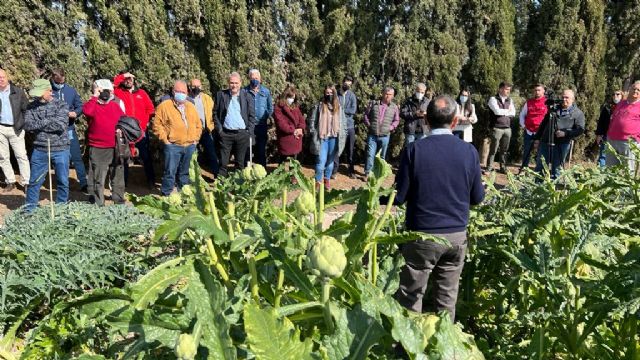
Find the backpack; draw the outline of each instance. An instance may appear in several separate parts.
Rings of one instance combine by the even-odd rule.
[[[135,143],[141,140],[144,134],[142,132],[138,121],[134,118],[127,116],[122,116],[119,120],[116,126],[116,129],[121,131],[116,131],[116,156],[118,164],[125,164],[135,153]]]

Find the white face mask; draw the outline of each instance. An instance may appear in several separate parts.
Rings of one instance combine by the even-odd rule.
[[[292,105],[295,100],[295,98],[287,98],[287,100],[286,98],[288,105]]]
[[[459,98],[460,102],[464,104],[468,99],[468,97],[466,96],[462,96],[462,94]]]
[[[416,92],[414,95],[417,100],[420,101],[424,98],[424,94],[419,92]]]
[[[613,98],[613,102],[614,104],[618,104],[621,100],[620,98]]]

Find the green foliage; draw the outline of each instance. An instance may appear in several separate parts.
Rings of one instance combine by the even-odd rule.
[[[636,279],[640,269],[638,240],[640,225],[637,211],[640,198],[638,178],[622,168],[603,171],[597,168],[584,169],[577,167],[572,171],[564,173],[559,184],[544,180],[537,184],[531,176],[512,178],[504,189],[497,190],[490,184],[486,202],[474,211],[469,231],[473,243],[471,261],[466,265],[462,276],[459,319],[464,319],[474,334],[481,339],[480,348],[496,360],[522,357],[541,359],[635,359],[640,343],[637,333],[640,285]],[[635,271],[636,280],[631,280],[629,271]]]
[[[157,224],[156,220],[140,213],[130,206],[98,207],[84,203],[73,203],[66,205],[57,205],[55,209],[56,217],[51,219],[50,208],[39,208],[30,216],[16,212],[5,218],[5,225],[0,230],[0,277],[2,281],[0,288],[0,320],[5,338],[0,348],[11,345],[12,336],[27,316],[37,309],[37,318],[47,313],[49,305],[54,301],[82,290],[101,288],[122,282],[127,278],[135,277],[144,266],[135,260],[135,253],[141,250],[143,241],[150,237],[150,230]],[[5,334],[8,325],[13,327]]]
[[[293,202],[281,202],[288,191],[314,191],[314,180],[304,178],[297,162],[291,162],[289,171],[284,171],[284,166],[261,179],[247,182],[240,173],[220,181],[212,188],[201,179],[197,167],[191,174],[192,187],[180,194],[181,203],[175,204],[166,198],[147,197],[133,199],[142,209],[167,220],[156,230],[155,242],[169,242],[178,248],[180,256],[162,264],[122,290],[92,292],[79,299],[59,304],[50,317],[33,331],[23,353],[24,359],[78,356],[83,353],[98,353],[110,357],[162,358],[174,356],[178,350],[183,358],[189,358],[195,345],[197,358],[230,359],[239,358],[275,359],[290,358],[366,359],[375,356],[394,356],[392,344],[398,341],[412,358],[425,359],[429,342],[422,332],[422,317],[410,315],[392,296],[399,282],[399,266],[396,244],[423,237],[419,234],[397,231],[387,206],[380,217],[379,197],[389,192],[381,188],[385,178],[391,174],[389,165],[378,157],[367,187],[359,190],[319,192],[312,202],[318,205],[313,220],[308,216],[300,217]],[[337,219],[327,227],[321,225],[326,208],[357,203],[356,212]],[[446,341],[457,341],[473,348],[473,341],[458,329]],[[313,258],[314,249],[318,249],[325,263],[311,267],[303,261],[303,257]],[[330,277],[318,276],[317,269],[328,265]],[[440,347],[428,351],[449,359]],[[362,257],[370,253],[369,265],[363,264]],[[296,186],[291,183],[292,174],[299,180]],[[196,198],[208,199],[204,206]],[[335,259],[342,254],[342,263]]]

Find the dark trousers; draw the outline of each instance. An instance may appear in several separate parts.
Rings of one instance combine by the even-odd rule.
[[[143,164],[145,176],[148,184],[153,186],[155,183],[155,174],[153,166],[153,163],[149,147],[150,143],[149,139],[150,139],[148,131],[146,132],[144,137],[138,142],[135,145],[138,150],[138,155]],[[129,167],[127,161],[124,166],[124,175],[125,183],[128,183],[128,179]]]
[[[535,134],[529,134],[525,128],[524,132],[523,145],[523,149],[522,164],[520,168],[521,169],[528,168],[531,155],[532,151],[534,147],[535,140],[534,139]]]
[[[195,149],[195,144],[184,146],[173,144],[165,144],[164,149],[164,170],[161,187],[161,191],[162,195],[167,196],[171,194],[176,184],[176,176],[178,181],[177,186],[179,190],[185,185],[189,184],[189,167],[192,156]]]
[[[114,203],[119,204],[124,203],[124,194],[125,190],[124,177],[124,164],[118,164],[115,155],[115,148],[103,148],[89,147],[89,152],[88,191],[91,202],[100,206],[104,206],[104,193],[105,181],[108,174],[112,189],[112,199]]]
[[[204,130],[201,136],[199,143],[203,147],[203,151],[200,154],[200,156],[204,155],[206,162],[209,166],[213,174],[216,175],[219,173],[219,167],[218,158],[216,152],[215,143],[213,139],[212,135],[208,130]]]
[[[218,134],[219,139],[220,157],[220,164],[219,175],[224,176],[228,175],[227,165],[229,164],[231,154],[233,153],[235,159],[236,167],[242,170],[245,166],[245,156],[247,152],[249,144],[249,132],[246,130],[227,130],[221,129]]]
[[[347,131],[347,135],[345,147],[347,159],[348,169],[348,173],[351,174],[354,172],[354,157],[355,135],[355,128],[348,128]],[[334,162],[333,174],[335,175],[338,171],[340,160],[340,155],[337,151]]]
[[[539,145],[538,153],[535,171],[541,175],[543,170],[543,162],[547,164],[551,172],[551,178],[556,180],[560,175],[560,171],[564,166],[565,161],[568,155],[570,149],[571,143],[556,143],[552,147],[550,144],[541,142]]]
[[[497,153],[498,155],[498,160],[500,164],[500,169],[506,169],[507,152],[508,152],[511,137],[512,133],[511,128],[493,128],[491,139],[491,143],[489,157],[487,166],[490,170],[492,168]]]
[[[413,311],[418,312],[425,310],[438,312],[444,310],[448,311],[453,321],[455,317],[455,309],[458,293],[459,279],[463,268],[467,244],[465,231],[451,234],[436,234],[445,238],[451,243],[451,247],[428,241],[415,241],[403,245],[401,251],[406,263],[400,273],[400,285],[395,297],[400,304]],[[430,277],[432,282],[431,298],[423,304],[423,300]]]
[[[266,167],[267,158],[266,157],[266,149],[268,137],[268,128],[266,124],[255,125],[254,131],[255,137],[255,147],[254,162]],[[249,155],[247,152],[245,164],[248,159]]]
[[[77,179],[81,188],[87,186],[87,176],[86,171],[83,160],[82,153],[77,133],[74,125],[70,125],[68,129],[68,134],[70,141],[70,160],[73,165],[76,172]]]

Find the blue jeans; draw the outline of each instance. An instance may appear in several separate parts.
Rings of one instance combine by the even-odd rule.
[[[606,136],[603,136],[603,138],[599,146],[599,154],[598,159],[597,161],[600,168],[604,168],[606,165],[606,148],[607,140]]]
[[[378,148],[380,149],[380,154],[381,158],[385,159],[390,137],[389,135],[383,136],[369,135],[367,139],[367,160],[365,166],[365,177],[370,172],[373,167]]]
[[[427,136],[423,133],[417,133],[413,134],[405,134],[405,146],[417,140],[420,140],[426,137]]]
[[[555,146],[551,146],[546,143],[539,143],[537,162],[535,170],[536,172],[541,174],[543,169],[543,160],[548,166],[550,162],[549,159],[551,153],[553,162],[550,166],[552,180],[558,178],[560,174],[560,170],[564,165],[565,160],[570,149],[570,143],[565,143],[555,144]]]
[[[48,156],[46,151],[34,149],[31,156],[30,165],[31,172],[26,195],[26,201],[24,209],[27,212],[32,212],[38,205],[40,189],[47,177],[49,161]],[[69,174],[70,152],[67,148],[67,150],[55,151],[51,152],[51,158],[55,171],[57,187],[56,196],[56,203],[65,203],[68,201],[69,187]]]
[[[332,137],[325,139],[321,140],[321,143],[319,155],[317,156],[317,160],[315,168],[315,180],[318,182],[322,182],[324,174],[324,179],[330,179],[333,169],[334,165],[335,155],[338,149],[338,137]]]
[[[525,130],[524,134],[523,145],[523,150],[522,163],[520,168],[523,169],[528,167],[530,159],[530,157],[534,142],[534,138],[533,140],[535,134],[529,135],[527,131]]]
[[[81,188],[87,187],[87,176],[86,171],[83,160],[82,153],[77,133],[75,128],[75,124],[68,127],[68,134],[70,141],[70,159],[75,169],[78,181]]]
[[[177,186],[179,190],[185,185],[189,184],[189,166],[192,155],[196,149],[195,145],[182,146],[173,144],[164,145],[164,172],[162,180],[161,189],[162,195],[167,196],[173,191],[177,176],[178,183]]]
[[[218,175],[219,170],[219,166],[218,159],[216,154],[215,143],[213,139],[212,135],[208,130],[204,130],[202,134],[199,142],[203,147],[203,152],[200,154],[205,156],[207,160],[211,170],[214,175]]]

